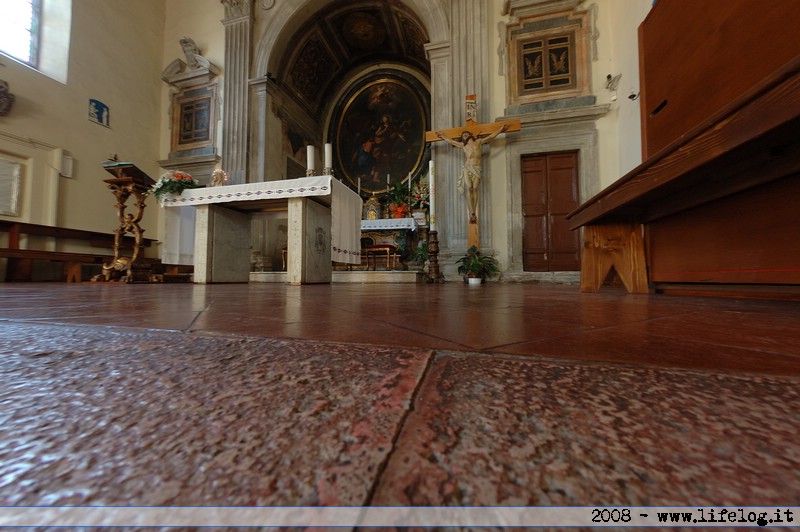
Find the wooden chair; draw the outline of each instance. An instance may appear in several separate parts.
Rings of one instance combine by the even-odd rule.
[[[396,264],[398,245],[386,242],[377,242],[371,237],[362,237],[361,242],[362,264],[366,263],[366,269],[370,270],[370,259],[372,262],[372,269],[376,271],[379,258],[386,257],[386,271],[392,271]]]

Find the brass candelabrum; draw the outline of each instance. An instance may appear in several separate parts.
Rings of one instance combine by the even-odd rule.
[[[439,268],[438,255],[439,251],[438,232],[435,230],[430,230],[428,234],[428,251],[429,269],[427,277],[427,282],[437,284],[445,283],[444,275],[440,272]]]

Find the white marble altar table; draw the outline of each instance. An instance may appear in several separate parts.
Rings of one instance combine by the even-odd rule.
[[[166,195],[161,203],[166,207],[195,206],[197,210],[195,232],[194,283],[248,282],[250,271],[250,214],[268,209],[284,209],[288,210],[287,279],[290,284],[329,283],[332,275],[331,261],[360,265],[360,233],[362,201],[357,194],[331,176],[312,176],[294,179],[212,187],[185,190],[181,195]]]

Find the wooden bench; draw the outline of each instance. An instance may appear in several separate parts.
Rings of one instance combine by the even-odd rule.
[[[658,292],[791,299],[800,297],[800,255],[797,198],[800,193],[800,41],[794,37],[800,22],[800,10],[791,2],[754,2],[750,0],[705,0],[699,2],[657,0],[639,28],[641,138],[643,163],[566,216],[572,229],[585,228],[580,289],[596,292],[614,269],[630,293]]]
[[[63,269],[62,279],[68,282],[78,282],[82,281],[81,270],[83,265],[101,265],[112,263],[114,255],[103,252],[71,252],[21,248],[22,235],[41,237],[54,238],[62,242],[71,240],[86,242],[90,247],[105,248],[114,248],[114,234],[4,220],[0,220],[0,232],[8,233],[8,247],[0,247],[0,258],[8,259],[6,281],[21,281],[32,280],[33,261],[61,262]],[[160,259],[141,257],[136,261],[148,268],[159,280],[168,281],[188,277],[191,272],[192,266],[169,265],[162,263]],[[134,243],[133,237],[123,237],[121,247],[131,250]],[[148,247],[156,240],[144,239],[143,246]]]
[[[584,228],[581,291],[596,292],[614,269],[629,292],[667,291],[701,293],[704,286],[720,293],[723,284],[732,295],[795,293],[800,285],[800,247],[798,243],[797,199],[800,192],[800,57],[795,58],[687,133],[679,138],[566,216],[572,229]]]

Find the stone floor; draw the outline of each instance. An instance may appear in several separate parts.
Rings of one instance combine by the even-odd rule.
[[[0,506],[39,505],[314,505],[709,506],[714,505],[793,506],[800,496],[800,303],[627,294],[610,288],[599,294],[580,294],[575,286],[516,284],[462,285],[223,285],[5,284],[0,292]]]

